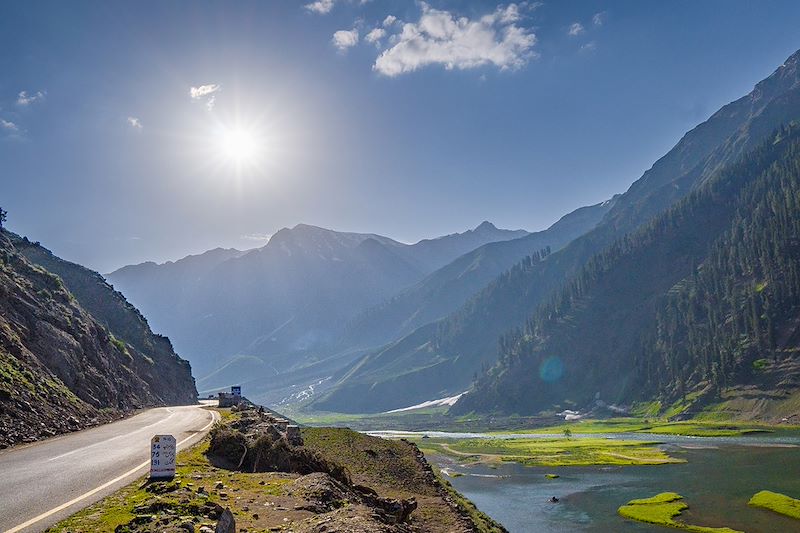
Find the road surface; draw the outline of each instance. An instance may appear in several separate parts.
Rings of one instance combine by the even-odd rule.
[[[8,533],[26,533],[42,531],[62,519],[97,501],[149,471],[150,440],[154,434],[173,434],[180,450],[201,439],[219,415],[199,406],[189,406],[154,408],[123,420],[90,429],[0,451],[0,531]]]

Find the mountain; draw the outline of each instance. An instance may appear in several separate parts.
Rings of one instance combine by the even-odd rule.
[[[479,379],[474,391],[464,396],[453,409],[457,414],[474,410],[526,413],[591,405],[593,400],[627,404],[656,400],[655,409],[677,414],[692,406],[721,401],[763,413],[767,404],[783,403],[791,412],[800,396],[800,196],[800,128],[794,126],[782,128],[759,147],[713,175],[681,201],[636,232],[629,234],[592,258],[560,293],[539,309],[522,330],[503,338],[499,364]],[[784,412],[772,405],[775,416]]]
[[[522,326],[541,304],[573,276],[595,255],[625,235],[646,223],[710,179],[719,170],[759,144],[782,124],[800,116],[800,52],[796,52],[767,79],[758,83],[751,93],[723,107],[704,122],[685,134],[675,147],[659,160],[623,194],[595,228],[545,259],[503,274],[453,313],[435,323],[423,326],[381,352],[369,354],[357,366],[386,366],[379,382],[355,369],[340,379],[336,387],[312,404],[315,409],[337,411],[388,410],[462,392],[469,384],[459,366],[458,360],[481,361],[481,365],[492,365],[496,359],[498,338],[506,332]],[[410,363],[404,367],[390,372],[393,360],[404,358]]]
[[[558,250],[577,237],[592,229],[613,206],[615,198],[595,205],[580,208],[566,215],[545,230],[514,239],[488,243],[462,255],[429,275],[418,283],[402,291],[385,302],[362,313],[349,325],[339,342],[342,347],[357,347],[380,346],[407,335],[419,327],[443,317],[459,308],[473,295],[502,273],[532,253],[545,249]]]
[[[199,375],[211,375],[204,383],[209,388],[253,377],[254,373],[262,377],[273,376],[311,362],[338,337],[343,326],[364,309],[376,305],[462,254],[488,242],[518,238],[528,232],[502,230],[485,221],[475,229],[409,245],[379,235],[339,232],[303,224],[277,231],[264,247],[246,252],[219,250],[161,265],[149,263],[123,268],[108,275],[108,279],[142,309],[157,330],[169,332],[180,352],[188,354]]]
[[[152,333],[143,317],[97,273],[58,258],[39,245],[0,229],[0,378],[0,447],[82,428],[139,408],[161,405],[189,404],[196,402],[197,395],[189,363],[176,356],[168,339]]]

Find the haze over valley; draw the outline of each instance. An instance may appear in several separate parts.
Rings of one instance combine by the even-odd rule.
[[[800,302],[800,4],[791,1],[666,3],[653,1],[501,2],[307,0],[303,2],[7,2],[0,7],[0,471],[0,530],[15,533],[271,531],[425,533],[685,530],[726,533],[795,531],[800,521]]]

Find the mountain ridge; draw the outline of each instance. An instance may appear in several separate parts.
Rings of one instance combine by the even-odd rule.
[[[102,422],[142,407],[195,403],[197,395],[189,363],[175,355],[168,338],[153,335],[142,315],[109,286],[99,274],[56,257],[38,244],[4,230],[0,230],[0,391],[0,447],[79,429]],[[44,263],[59,273],[45,268]]]
[[[264,246],[242,253],[236,251],[200,254],[194,258],[198,264],[208,259],[203,267],[193,266],[192,274],[185,274],[189,258],[161,265],[141,267],[124,267],[108,275],[109,280],[146,314],[157,330],[169,332],[180,352],[189,354],[201,376],[227,364],[232,357],[253,356],[264,358],[277,368],[286,370],[300,363],[315,350],[332,342],[340,327],[360,311],[411,285],[442,264],[486,241],[509,239],[528,234],[523,230],[501,230],[490,224],[483,223],[474,229],[408,245],[376,234],[333,231],[306,223],[277,231]]]
[[[427,329],[431,334],[405,354],[397,353],[393,357],[426,358],[431,363],[456,357],[488,360],[496,357],[498,339],[507,331],[520,326],[555,291],[576,274],[591,257],[627,233],[647,222],[698,187],[720,167],[733,161],[759,143],[784,122],[800,116],[800,51],[798,51],[748,94],[724,106],[705,121],[686,133],[670,151],[663,156],[622,194],[597,226],[530,268],[520,269],[514,274],[500,277],[469,300],[458,310],[437,322],[437,327]],[[355,382],[350,392],[333,390],[311,404],[311,408],[331,411],[359,409],[386,410],[412,405],[438,397],[461,393],[464,383],[444,388],[437,377],[425,377],[432,367],[421,363],[420,373],[404,374],[404,379],[410,390],[425,390],[421,382],[428,382],[429,392],[401,396],[390,394],[374,381]],[[396,385],[399,376],[390,378],[392,390],[404,389]]]
[[[800,303],[800,253],[796,244],[800,238],[800,130],[796,126],[782,129],[764,144],[718,172],[703,185],[653,221],[594,257],[568,287],[537,311],[522,330],[501,340],[501,361],[479,379],[474,391],[460,399],[453,408],[455,414],[476,410],[529,413],[565,404],[584,407],[597,398],[624,404],[658,398],[661,409],[679,413],[694,405],[738,397],[741,402],[768,404],[800,392],[800,340],[795,316]]]

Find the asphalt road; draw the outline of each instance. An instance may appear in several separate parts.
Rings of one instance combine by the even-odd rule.
[[[9,533],[42,531],[62,519],[97,501],[149,471],[150,439],[157,434],[173,434],[180,450],[201,439],[219,415],[198,405],[150,409],[127,419],[82,431],[0,451],[0,531]]]

